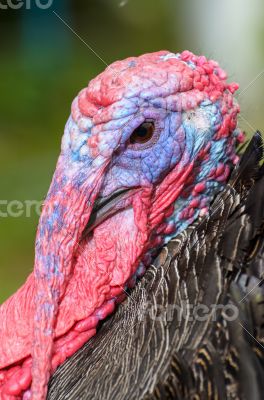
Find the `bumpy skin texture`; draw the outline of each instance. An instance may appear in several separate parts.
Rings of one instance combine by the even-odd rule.
[[[226,83],[226,73],[214,62],[186,51],[180,54],[162,51],[113,63],[81,92],[73,102],[71,116],[66,125],[60,156],[41,216],[37,233],[34,270],[23,287],[0,307],[0,399],[45,399],[48,380],[54,370],[96,333],[96,324],[114,310],[115,304],[122,300],[123,289],[133,285],[150,261],[154,251],[163,243],[190,224],[200,214],[204,214],[215,193],[221,189],[228,176],[230,163],[236,163],[235,144],[242,139],[242,134],[236,128],[238,107],[232,96],[238,85]],[[124,188],[132,190],[115,206],[117,212],[101,223],[87,237],[83,236],[96,200]],[[134,130],[147,119],[154,121],[155,131],[151,139],[143,144],[131,143],[129,139]]]

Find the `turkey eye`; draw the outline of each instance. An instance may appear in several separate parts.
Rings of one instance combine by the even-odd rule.
[[[152,138],[155,129],[154,124],[152,121],[144,121],[139,127],[135,129],[130,138],[130,143],[133,144],[137,143],[142,144],[147,142]]]

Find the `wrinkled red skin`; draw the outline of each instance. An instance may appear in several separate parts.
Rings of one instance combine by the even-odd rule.
[[[52,368],[53,372],[67,357],[71,355],[85,343],[89,338],[95,334],[98,320],[93,321],[92,329],[89,325],[93,317],[89,319],[88,317],[95,314],[94,310],[100,309],[100,307],[115,296],[122,294],[124,284],[135,271],[141,255],[145,253],[148,247],[148,240],[149,236],[145,229],[145,222],[148,218],[151,227],[152,215],[157,222],[157,210],[164,208],[156,202],[154,208],[150,205],[154,193],[150,190],[146,190],[144,194],[141,190],[133,199],[133,209],[127,209],[110,218],[96,228],[93,234],[80,243],[76,256],[76,261],[70,281],[60,304],[55,333],[55,337],[62,337],[66,332],[66,339],[72,334],[81,330],[80,334],[84,334],[83,339],[76,343],[71,340],[72,347],[70,351],[60,344],[61,338],[56,342],[55,349],[60,349],[53,357]],[[26,366],[31,365],[30,356],[32,338],[31,333],[34,328],[34,322],[32,318],[34,314],[35,281],[32,273],[23,287],[6,303],[7,307],[1,307],[1,320],[6,322],[17,321],[14,325],[8,324],[4,327],[6,335],[6,339],[2,346],[9,365],[20,361],[26,359]],[[175,181],[177,180],[179,190],[168,191],[169,201],[177,198],[182,188],[185,178],[190,173],[192,165],[183,173],[174,173]],[[15,375],[15,385],[11,385],[8,381],[6,391],[15,395],[26,389],[31,384],[31,376],[25,368],[26,383],[17,387],[17,379]],[[76,321],[84,321],[88,319],[89,322],[84,331]],[[159,212],[159,221],[165,216]],[[2,379],[6,380],[4,372]],[[115,236],[118,228],[119,235]],[[148,212],[152,208],[153,214]],[[1,390],[5,393],[5,387]]]
[[[144,192],[139,192],[133,199],[133,208],[124,210],[107,220],[96,228],[91,236],[87,237],[80,245],[78,249],[72,275],[62,300],[60,304],[55,331],[56,342],[52,359],[52,372],[66,359],[73,354],[92,336],[96,333],[96,326],[99,320],[104,318],[114,310],[114,303],[106,303],[115,296],[122,295],[124,285],[135,271],[142,255],[147,251],[149,235],[142,221],[148,220],[151,228],[152,215],[158,223],[156,209],[151,206],[153,195],[151,189]],[[13,364],[23,359],[22,368],[17,367],[11,372],[9,368],[2,372],[2,378],[5,383],[1,389],[3,399],[10,399],[27,389],[31,383],[31,372],[30,368],[32,364],[30,354],[32,343],[31,333],[34,328],[34,322],[32,318],[34,314],[35,282],[34,276],[32,273],[25,284],[9,301],[6,306],[0,309],[2,322],[17,321],[14,325],[8,323],[5,327],[6,338],[2,346],[10,365],[11,359]],[[185,179],[193,168],[191,164],[189,169],[179,174],[174,172],[175,178],[178,182],[169,194],[169,200],[176,199],[181,191]],[[103,312],[99,319],[95,317],[95,310]],[[159,221],[163,220],[165,214],[159,213]],[[4,397],[5,392],[12,397]],[[6,380],[11,374],[12,380]],[[152,208],[153,214],[147,213]],[[162,210],[162,204],[157,209]],[[116,237],[117,229],[119,233]],[[106,309],[102,309],[103,304]],[[154,204],[158,206],[158,202]],[[78,325],[77,321],[81,321]]]
[[[232,111],[223,110],[223,123],[217,133],[218,137],[227,137],[235,128],[238,109],[232,102],[232,93],[237,87],[224,83],[224,72],[219,69],[218,76],[211,76],[217,64],[195,56],[188,52],[182,53],[182,60],[196,60],[202,79],[199,80],[190,67],[175,59],[169,59],[163,62],[160,75],[156,73],[156,61],[169,52],[159,52],[115,63],[91,83],[88,88],[80,93],[78,100],[73,103],[72,116],[80,131],[84,131],[87,118],[93,122],[92,134],[87,141],[90,159],[75,165],[69,157],[67,136],[63,142],[62,151],[41,217],[36,240],[36,253],[34,271],[23,286],[0,307],[0,335],[2,339],[0,346],[0,400],[28,399],[41,400],[46,398],[47,383],[51,373],[95,334],[98,321],[113,312],[116,302],[121,301],[124,287],[135,272],[141,259],[150,249],[159,244],[160,238],[169,230],[164,221],[173,211],[172,206],[183,191],[187,181],[192,181],[194,161],[188,160],[188,154],[184,151],[181,159],[160,184],[138,188],[128,200],[125,208],[96,227],[90,235],[82,240],[82,234],[87,224],[113,152],[118,146],[122,131],[105,133],[105,140],[112,145],[104,146],[100,140],[101,124],[110,120],[115,110],[115,103],[122,99],[132,79],[135,91],[141,89],[140,74],[153,74],[155,85],[174,67],[181,79],[177,92],[189,91],[187,97],[178,92],[176,105],[181,111],[195,108],[202,100],[209,98],[213,101],[226,95]],[[138,81],[137,70],[126,74],[127,64],[138,61]],[[221,170],[213,172],[226,181],[227,174]],[[194,187],[196,194],[204,190],[204,182]],[[81,172],[88,170],[85,179],[81,180]],[[149,70],[144,72],[142,66],[149,63]],[[115,76],[117,72],[122,73],[122,81]],[[190,214],[190,203],[184,212]],[[206,152],[199,157],[207,157]],[[74,140],[74,131],[70,140]],[[230,159],[234,156],[230,150]]]

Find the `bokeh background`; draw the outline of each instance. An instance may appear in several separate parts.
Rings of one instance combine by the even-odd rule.
[[[208,0],[55,0],[49,9],[38,9],[35,0],[25,0],[25,4],[19,9],[3,8],[8,0],[0,0],[0,75],[0,200],[40,200],[44,198],[49,186],[59,151],[61,135],[70,111],[70,104],[77,92],[86,85],[89,80],[104,69],[105,65],[128,56],[165,49],[176,52],[187,49],[217,60],[229,73],[230,79],[240,83],[240,92],[237,97],[241,105],[240,127],[250,135],[255,128],[264,129],[264,101],[263,97],[264,81],[264,0],[222,0],[217,2]],[[38,214],[32,211],[30,216],[0,218],[0,303],[19,287],[32,270],[34,258],[34,240],[38,218]],[[11,4],[18,5],[17,0],[11,0]],[[44,5],[48,2],[43,0],[39,2]]]

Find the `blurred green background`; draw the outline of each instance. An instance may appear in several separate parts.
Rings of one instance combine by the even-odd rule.
[[[70,111],[71,101],[80,89],[93,77],[105,68],[104,62],[108,64],[117,59],[152,51],[166,49],[176,52],[186,49],[218,60],[221,66],[227,70],[231,79],[240,83],[240,93],[238,97],[241,107],[240,127],[250,135],[255,128],[264,128],[264,102],[262,93],[264,86],[264,5],[262,0],[224,0],[216,2],[209,0],[82,0],[54,0],[51,7],[45,10],[37,8],[36,3],[46,5],[48,1],[25,0],[25,4],[20,9],[4,8],[8,0],[0,0],[1,61],[0,66],[1,81],[0,104],[0,200],[43,200],[48,189],[59,151],[61,135]],[[0,303],[20,286],[32,269],[34,257],[34,240],[38,218],[37,213],[32,212],[30,216],[0,218]],[[103,62],[90,50],[89,46],[104,60]],[[12,0],[11,4],[18,5],[17,0]]]

